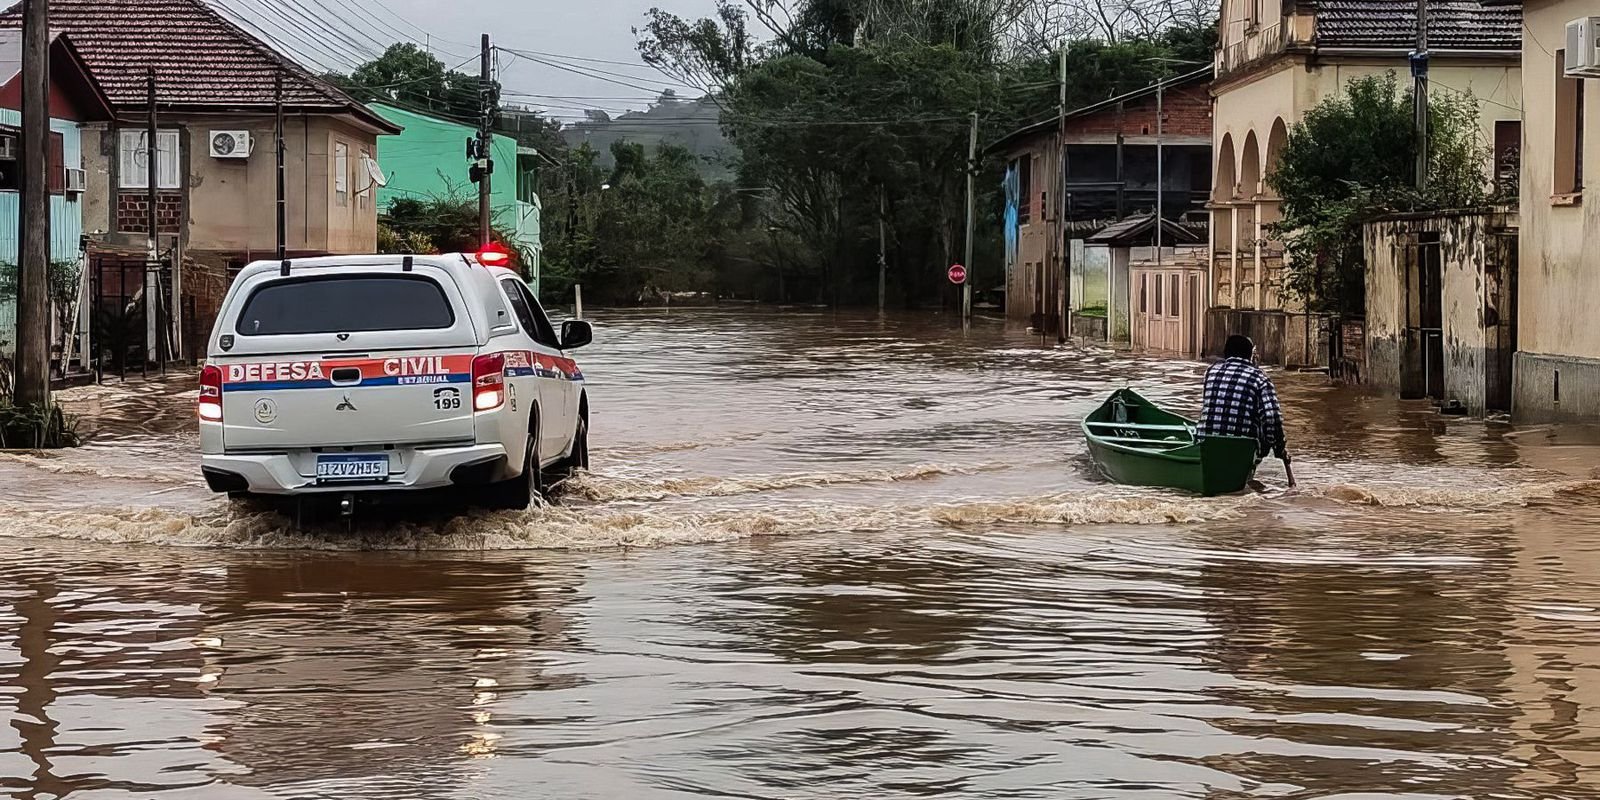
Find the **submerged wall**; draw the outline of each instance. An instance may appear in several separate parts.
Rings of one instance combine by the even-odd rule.
[[[1427,344],[1431,327],[1423,316],[1430,288],[1422,278],[1424,240],[1436,240],[1439,255],[1438,322],[1442,362],[1442,386],[1432,387],[1431,395],[1441,403],[1458,402],[1474,414],[1511,408],[1511,365],[1515,332],[1513,304],[1516,256],[1515,219],[1502,211],[1472,210],[1420,215],[1401,215],[1368,223],[1363,230],[1366,265],[1366,316],[1367,382],[1410,399],[1429,396]]]

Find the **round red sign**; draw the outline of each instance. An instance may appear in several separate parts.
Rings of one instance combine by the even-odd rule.
[[[954,284],[959,285],[965,283],[967,276],[967,270],[962,264],[955,264],[950,267],[948,271],[949,280]]]

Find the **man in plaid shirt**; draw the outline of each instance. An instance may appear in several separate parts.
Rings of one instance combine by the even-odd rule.
[[[1214,365],[1207,371],[1204,381],[1203,408],[1197,433],[1201,436],[1220,435],[1254,438],[1258,441],[1258,462],[1271,454],[1282,460],[1288,471],[1290,462],[1283,430],[1281,407],[1272,382],[1254,362],[1254,344],[1247,336],[1229,336],[1224,349],[1224,360]],[[1291,471],[1289,479],[1291,487],[1294,483]]]

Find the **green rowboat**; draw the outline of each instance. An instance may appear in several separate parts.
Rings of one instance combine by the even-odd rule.
[[[1131,390],[1122,388],[1083,420],[1082,426],[1092,458],[1107,478],[1121,484],[1176,488],[1211,497],[1243,490],[1256,469],[1257,441],[1248,437],[1212,436],[1196,441],[1194,421],[1166,411]]]

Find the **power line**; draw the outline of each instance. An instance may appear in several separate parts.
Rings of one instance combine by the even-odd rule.
[[[648,65],[636,62],[628,62],[560,54],[529,50],[516,50],[509,48],[501,48],[510,52],[567,61],[574,61],[621,66],[636,68],[643,67],[648,68]]]
[[[642,91],[657,91],[651,87],[604,77],[573,67],[525,55],[523,56],[531,61],[560,70],[588,78],[618,85]]]
[[[537,63],[593,79],[643,91],[657,91],[653,88],[631,81],[652,81],[651,77],[613,72],[596,68],[561,63],[539,55],[531,51],[516,50],[508,48],[498,48]],[[661,83],[675,87],[698,91],[699,89],[676,80],[668,78]]]
[[[395,43],[408,43],[421,45],[428,51],[437,50],[450,58],[466,58],[470,60],[478,57],[477,54],[463,56],[463,52],[458,52],[432,44],[435,38],[427,31],[410,23],[393,12],[388,13],[423,34],[424,41],[417,41],[415,36],[401,30],[397,27],[381,20],[367,8],[365,3],[346,0],[334,0],[342,6],[363,16],[377,26],[384,35],[392,34],[396,36]],[[387,10],[383,4],[379,2],[378,7]],[[381,48],[387,50],[388,46]]]
[[[213,6],[227,12],[226,16],[236,24],[249,29],[250,33],[264,40],[281,53],[292,55],[323,72],[334,72],[349,68],[348,64],[342,62],[325,48],[320,48],[277,26],[273,26],[277,35],[264,28],[262,17],[245,14],[243,10],[221,0],[210,0]],[[287,45],[279,36],[296,41],[300,46]]]
[[[343,32],[340,26],[322,24],[325,20],[320,20],[296,0],[257,0],[257,5],[263,6],[289,22],[315,39],[320,35],[326,37],[330,36],[337,40],[334,44],[349,47],[353,52],[367,56],[370,60],[379,54],[365,47]],[[297,15],[284,6],[292,6]],[[348,21],[341,19],[339,21],[348,25]]]
[[[434,47],[432,42],[437,41],[458,46],[467,49],[476,49],[477,45],[448,39],[434,35],[430,30],[420,27],[403,16],[388,8],[384,2],[377,2],[375,6],[389,16],[416,31],[418,35],[424,37],[424,41],[417,42],[414,37],[404,37],[417,43],[423,43],[430,48]],[[443,48],[438,48],[453,57],[461,57],[461,52],[450,52]]]
[[[343,25],[335,26],[339,31],[339,35],[344,36],[343,31],[347,30],[360,37],[378,53],[384,52],[393,43],[385,43],[375,38],[365,29],[369,26],[351,21],[348,17],[325,4],[322,0],[306,0],[309,4],[330,16]],[[343,8],[350,11],[350,6],[345,4],[344,0],[338,0]]]

